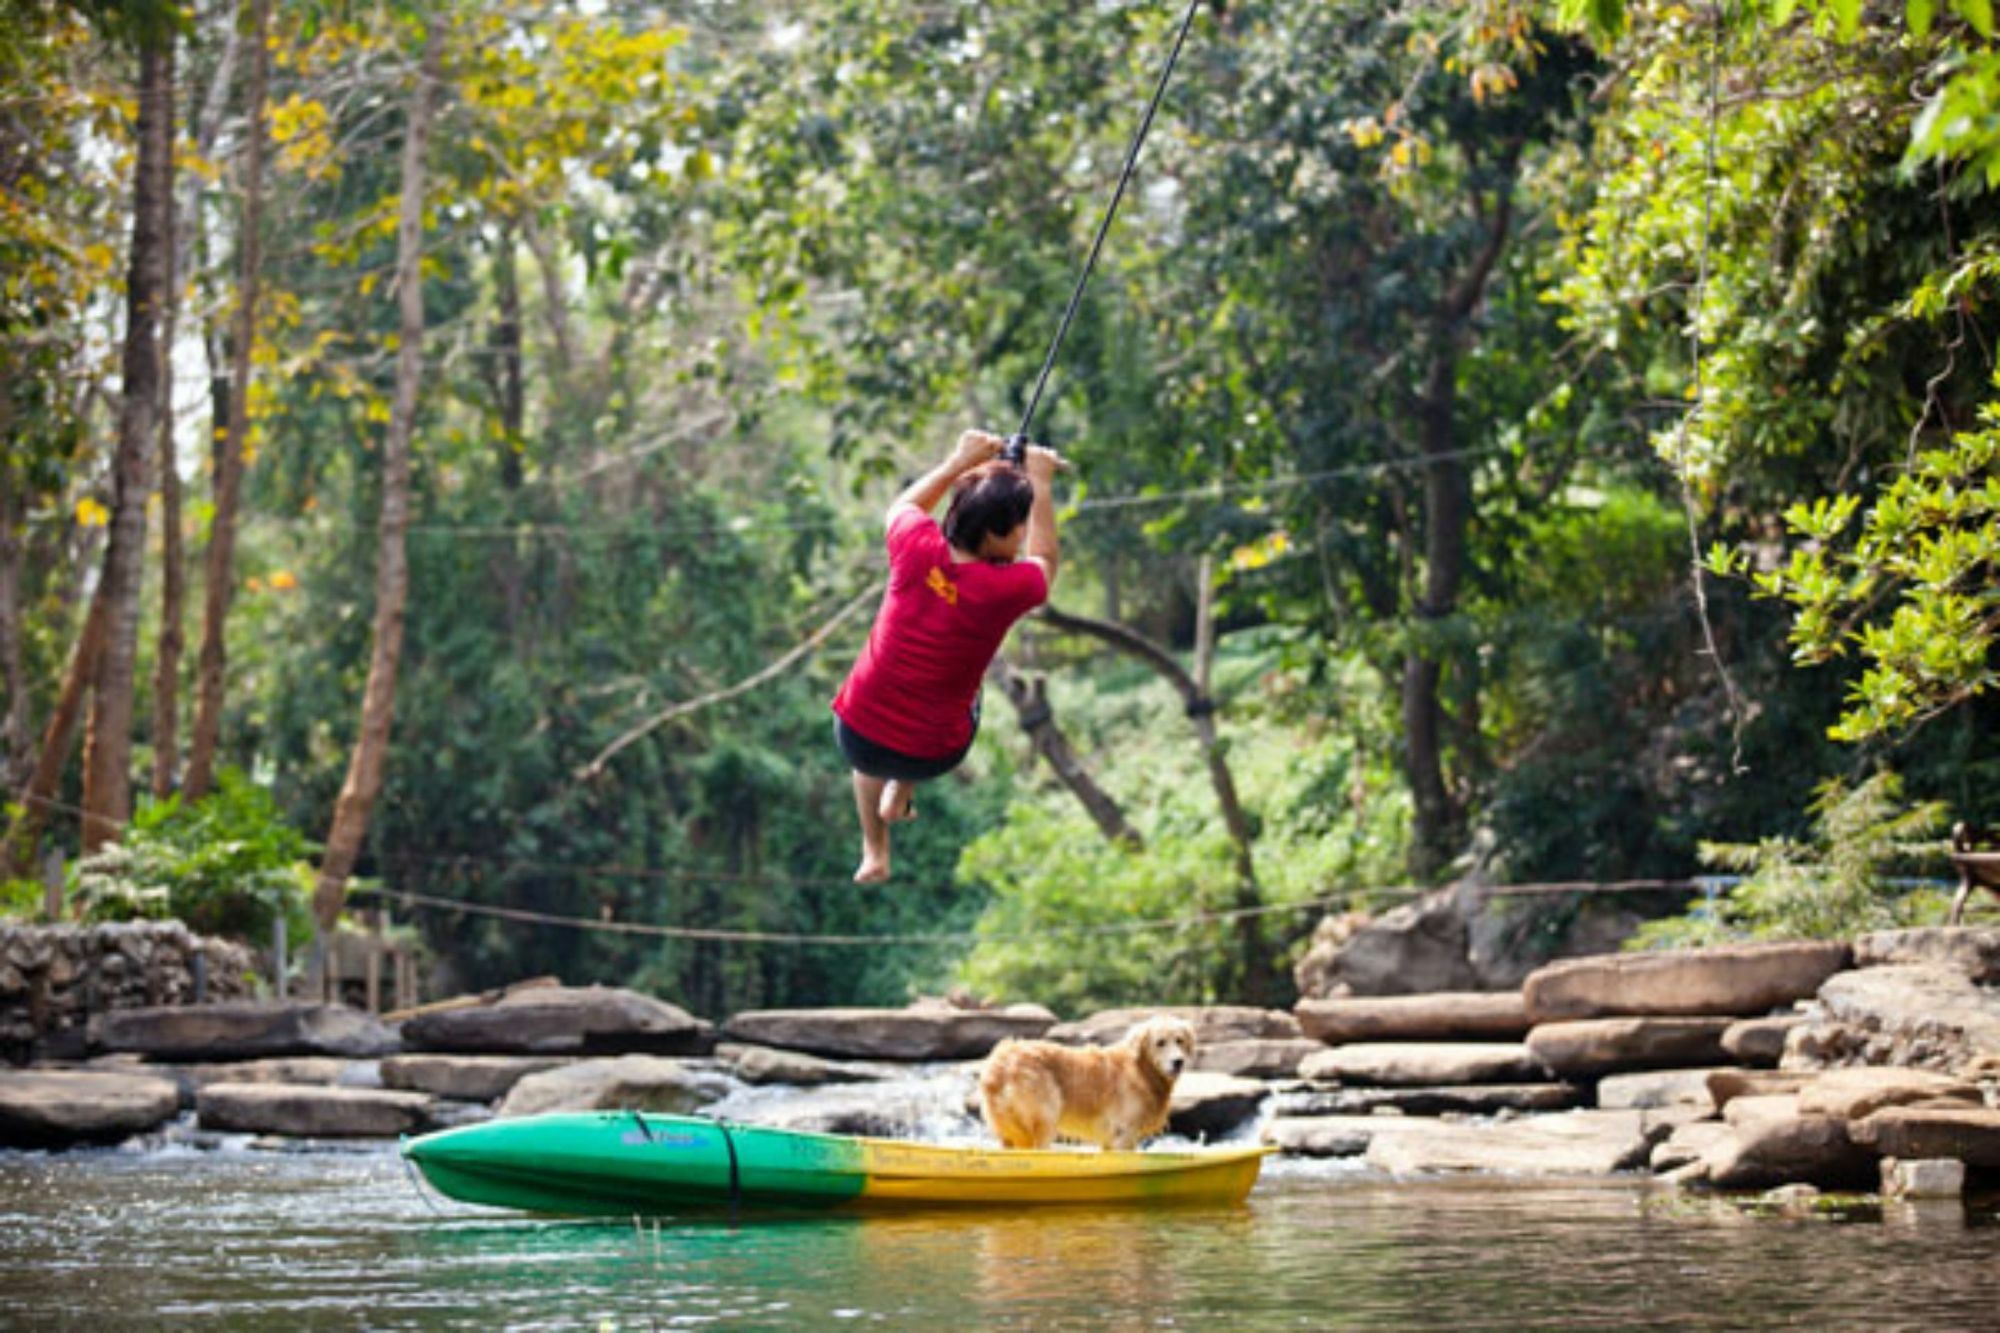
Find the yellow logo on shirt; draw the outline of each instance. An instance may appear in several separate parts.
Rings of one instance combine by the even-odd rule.
[[[932,566],[926,581],[927,586],[950,605],[956,606],[958,598],[958,589],[956,584],[948,578],[941,568]]]

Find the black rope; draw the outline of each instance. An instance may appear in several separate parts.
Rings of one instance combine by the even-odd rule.
[[[1024,459],[1032,424],[1063,342],[1075,316],[1117,210],[1135,170],[1143,145],[1164,95],[1201,0],[1190,0],[1172,47],[1143,118],[1130,145],[1118,183],[1101,220],[1088,255],[1042,365],[1017,432],[1007,440],[1003,456],[1018,467]]]

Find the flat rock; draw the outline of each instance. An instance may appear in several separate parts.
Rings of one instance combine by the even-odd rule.
[[[1327,1043],[1398,1041],[1452,1041],[1520,1038],[1530,1029],[1525,1004],[1520,991],[1497,992],[1442,992],[1418,995],[1346,997],[1301,1000],[1293,1010],[1305,1035]]]
[[[1598,1082],[1596,1105],[1602,1109],[1654,1109],[1674,1105],[1698,1107],[1704,1114],[1712,1114],[1717,1108],[1707,1082],[1713,1070],[1696,1068],[1637,1072],[1607,1076]]]
[[[1743,1065],[1764,1068],[1776,1068],[1783,1055],[1787,1036],[1791,1030],[1807,1021],[1804,1015],[1795,1013],[1740,1020],[1724,1031],[1721,1045],[1730,1058]]]
[[[1538,1112],[1565,1110],[1580,1106],[1586,1098],[1583,1088],[1567,1083],[1534,1083],[1404,1087],[1348,1087],[1279,1092],[1273,1108],[1279,1116],[1299,1117],[1372,1114],[1380,1107],[1411,1115],[1426,1116],[1454,1113],[1489,1115],[1503,1111]]]
[[[515,990],[492,1003],[415,1015],[403,1025],[403,1040],[408,1049],[435,1052],[518,1054],[703,1054],[713,1047],[714,1027],[677,1006],[630,990],[597,986],[579,988],[552,986]]]
[[[1547,1078],[1547,1071],[1522,1043],[1485,1042],[1438,1043],[1357,1043],[1335,1047],[1309,1057],[1300,1064],[1299,1074],[1307,1079],[1393,1086],[1529,1082]]]
[[[1978,1086],[1937,1072],[1912,1068],[1863,1066],[1827,1070],[1803,1085],[1798,1093],[1800,1114],[1828,1116],[1849,1121],[1859,1120],[1887,1107],[1939,1100],[1961,1102],[1972,1107],[1984,1106]]]
[[[1881,965],[1835,975],[1820,989],[1820,1004],[1833,1024],[1855,1029],[1880,1043],[1869,1063],[1916,1065],[1952,1070],[1985,1056],[2000,1057],[2000,991],[1978,987],[1962,971],[1936,965]],[[1809,1026],[1792,1035],[1793,1042],[1813,1029]]]
[[[1675,1127],[1666,1139],[1656,1144],[1650,1153],[1650,1166],[1656,1173],[1670,1171],[1702,1160],[1711,1148],[1733,1135],[1734,1129],[1723,1122],[1703,1119],[1689,1122]]]
[[[557,1111],[634,1110],[668,1114],[691,1114],[713,1103],[731,1091],[727,1077],[669,1057],[628,1055],[579,1061],[525,1076],[516,1081],[497,1110],[500,1117],[517,1117]]]
[[[1707,1085],[1710,1098],[1717,1111],[1724,1111],[1732,1100],[1741,1097],[1795,1094],[1815,1077],[1811,1073],[1796,1071],[1776,1071],[1729,1069],[1717,1069],[1708,1072]]]
[[[843,1084],[881,1082],[896,1076],[894,1068],[862,1062],[829,1060],[799,1052],[762,1046],[725,1043],[717,1047],[715,1054],[738,1079],[754,1085],[781,1085],[803,1087]]]
[[[1022,1004],[987,1010],[961,1009],[942,1004],[921,1003],[902,1009],[847,1008],[753,1011],[735,1015],[723,1027],[731,1041],[802,1051],[827,1057],[927,1061],[981,1058],[1003,1039],[1041,1037],[1056,1024],[1054,1015],[1040,1005]]]
[[[1172,1133],[1195,1139],[1225,1137],[1254,1119],[1262,1102],[1270,1093],[1269,1087],[1261,1081],[1213,1072],[1191,1071],[1178,1079],[1173,1090],[1168,1129]]]
[[[1813,996],[1828,977],[1850,966],[1851,952],[1845,943],[1785,942],[1662,952],[1603,955],[1555,962],[1530,974],[1522,986],[1528,1015],[1535,1024],[1619,1015],[1644,1016],[1723,1015],[1754,1016]]]
[[[309,1055],[364,1058],[393,1053],[400,1047],[395,1032],[367,1013],[343,1006],[294,1001],[235,1001],[213,1004],[112,1010],[94,1020],[94,1043],[104,1050],[140,1053],[155,1061],[204,1062]]]
[[[137,1074],[65,1070],[0,1070],[0,1146],[44,1148],[91,1142],[113,1142],[154,1128],[176,1114],[180,1102],[177,1087],[171,1080]]]
[[[202,1129],[313,1138],[392,1137],[430,1127],[430,1097],[410,1092],[278,1084],[243,1084],[215,1083],[200,1089],[197,1100],[197,1120]]]
[[[1930,927],[1872,932],[1861,935],[1854,943],[1855,965],[1861,968],[1894,965],[1934,965],[1961,972],[1977,985],[2000,985],[2000,927]]]
[[[1392,1114],[1275,1117],[1264,1129],[1263,1140],[1288,1154],[1312,1157],[1355,1157],[1363,1155],[1377,1138],[1410,1132],[1430,1122],[1422,1118]]]
[[[1953,1158],[1975,1168],[2000,1168],[2000,1109],[1900,1106],[1883,1109],[1848,1126],[1854,1139],[1877,1155],[1902,1159]]]
[[[1249,1078],[1288,1078],[1296,1076],[1303,1059],[1327,1049],[1324,1043],[1304,1037],[1231,1040],[1197,1046],[1193,1070],[1233,1075]]]
[[[1557,1076],[1586,1078],[1628,1070],[1705,1066],[1727,1063],[1720,1039],[1731,1020],[1711,1017],[1625,1017],[1541,1023],[1529,1033],[1526,1044],[1530,1053]]]
[[[1848,1123],[1828,1117],[1795,1115],[1749,1115],[1728,1126],[1730,1132],[1709,1146],[1701,1158],[1708,1183],[1723,1189],[1761,1189],[1800,1182],[1824,1188],[1867,1188],[1879,1176],[1874,1154],[1850,1139]],[[1742,1099],[1731,1104],[1733,1110],[1749,1099]]]
[[[1194,1026],[1199,1046],[1239,1041],[1296,1039],[1302,1035],[1299,1022],[1287,1012],[1248,1006],[1169,1006],[1122,1008],[1100,1011],[1075,1022],[1056,1024],[1043,1035],[1050,1040],[1072,1045],[1112,1045],[1118,1041],[1136,1024],[1152,1017],[1178,1017]]]
[[[1482,1172],[1542,1175],[1603,1175],[1646,1165],[1654,1139],[1668,1132],[1648,1123],[1645,1113],[1634,1110],[1578,1110],[1502,1121],[1413,1121],[1416,1128],[1372,1139],[1365,1155],[1369,1165],[1398,1175],[1429,1172]]]
[[[174,1081],[179,1089],[181,1110],[193,1109],[200,1089],[214,1083],[294,1084],[308,1086],[333,1086],[341,1083],[356,1063],[341,1057],[319,1056],[295,1056],[221,1063],[147,1065],[145,1069]]]
[[[390,1089],[419,1092],[453,1100],[481,1102],[494,1101],[506,1095],[521,1078],[559,1067],[568,1062],[564,1056],[533,1056],[426,1054],[412,1054],[385,1058],[381,1064],[382,1083]]]

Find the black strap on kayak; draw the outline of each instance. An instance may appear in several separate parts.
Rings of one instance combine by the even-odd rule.
[[[1190,0],[1146,111],[1130,145],[1119,180],[1095,234],[1094,240],[1042,365],[1017,432],[1007,439],[1002,456],[1019,467],[1024,461],[1033,421],[1061,346],[1071,326],[1117,210],[1134,173],[1144,143],[1175,68],[1201,0]]]
[[[643,1138],[649,1143],[655,1142],[654,1136],[639,1111],[635,1110],[630,1112]]]
[[[729,1156],[729,1222],[732,1229],[737,1226],[741,1200],[741,1186],[739,1160],[728,1124],[718,1119],[716,1124],[723,1138]]]

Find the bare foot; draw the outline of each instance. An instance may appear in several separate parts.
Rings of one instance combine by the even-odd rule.
[[[892,779],[884,786],[878,809],[880,816],[885,823],[903,822],[914,819],[916,815],[913,799],[914,791],[912,786]]]
[[[870,855],[864,855],[863,861],[852,877],[856,884],[869,884],[883,882],[890,878],[890,866],[886,857],[878,859]]]

